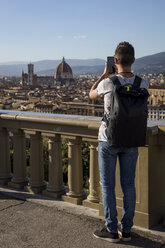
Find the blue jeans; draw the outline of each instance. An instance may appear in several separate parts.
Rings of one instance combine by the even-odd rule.
[[[104,212],[106,221],[106,227],[110,232],[117,233],[118,229],[117,212],[116,207],[115,184],[115,176],[117,155],[119,159],[120,169],[120,181],[123,193],[123,216],[121,221],[121,225],[122,231],[128,233],[133,225],[133,220],[135,208],[136,199],[135,182],[135,176],[136,166],[138,155],[138,148],[136,147],[126,148],[128,147],[111,147],[107,142],[99,141],[98,151],[99,153],[99,162],[100,178],[102,189],[102,195],[104,208]]]

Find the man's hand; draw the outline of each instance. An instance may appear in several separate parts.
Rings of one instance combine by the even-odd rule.
[[[102,80],[107,78],[111,75],[115,73],[110,74],[112,73],[109,73],[108,64],[107,62],[106,62],[104,71],[100,78],[97,80],[91,88],[89,95],[90,99],[96,99],[98,96],[97,90],[96,89],[98,85]]]
[[[111,74],[109,72],[108,65],[107,61],[105,64],[105,68],[103,74],[101,75],[105,78],[108,78]]]

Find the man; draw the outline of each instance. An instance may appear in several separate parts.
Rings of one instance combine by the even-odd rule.
[[[135,182],[134,184],[136,166],[138,155],[138,147],[114,147],[109,145],[107,141],[107,126],[105,121],[102,121],[99,131],[98,139],[99,143],[98,147],[99,159],[100,181],[101,179],[103,201],[105,217],[106,221],[105,226],[102,230],[98,230],[94,232],[94,236],[101,239],[106,240],[110,242],[119,242],[118,228],[117,213],[116,207],[115,186],[115,178],[116,162],[118,156],[120,165],[120,177],[121,185],[123,193],[123,216],[121,222],[121,229],[122,233],[121,239],[124,241],[130,241],[131,239],[130,231],[133,224],[133,220],[135,208],[136,199]],[[121,85],[130,84],[134,84],[135,76],[132,72],[131,67],[135,60],[134,49],[132,45],[127,42],[121,42],[117,47],[115,51],[114,60],[116,68],[116,75],[120,81]],[[107,62],[106,64],[104,72],[99,79],[95,82],[90,91],[89,96],[92,100],[102,95],[104,96],[104,115],[110,116],[109,108],[112,90],[114,86],[109,73]],[[142,79],[140,87],[148,89],[149,84],[146,80]]]

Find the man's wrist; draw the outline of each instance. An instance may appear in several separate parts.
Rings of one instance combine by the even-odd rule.
[[[100,78],[101,78],[102,80],[107,78],[111,75],[108,74],[102,74]]]
[[[103,80],[109,77],[109,76],[103,73],[99,78],[94,84],[92,87],[92,90],[96,89],[99,83]]]

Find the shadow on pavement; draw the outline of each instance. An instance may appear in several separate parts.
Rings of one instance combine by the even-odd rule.
[[[13,206],[17,206],[20,204],[20,205],[29,199],[46,200],[52,201],[53,202],[57,202],[62,201],[59,199],[57,200],[50,198],[37,194],[31,194],[31,193],[20,190],[20,191],[13,190],[13,191],[7,187],[0,187],[0,204],[1,202],[1,201],[14,200],[19,200],[20,202],[21,203],[16,202],[12,202],[11,206],[4,205],[5,208],[1,209],[3,210]],[[103,246],[99,248],[105,247],[122,248],[133,248],[137,247],[142,248],[165,248],[165,245],[158,241],[160,240],[154,241],[146,237],[143,237],[133,232],[132,237],[132,241],[128,242],[126,242],[120,241],[119,243],[115,244],[114,245],[103,241]],[[83,216],[79,215],[81,216],[77,216],[77,218],[84,219],[88,219],[89,223],[91,220],[91,224],[94,228],[96,226],[100,228],[102,225],[104,223],[96,219],[90,220],[87,216]],[[63,210],[57,210],[63,212]],[[100,246],[95,246],[98,247]]]

